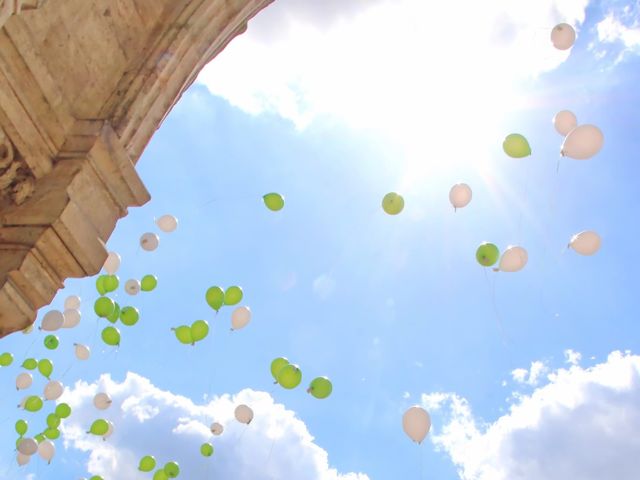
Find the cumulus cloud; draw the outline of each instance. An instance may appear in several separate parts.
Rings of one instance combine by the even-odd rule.
[[[588,480],[614,479],[619,480],[636,480],[640,469],[640,436],[636,435],[640,427],[640,356],[613,351],[605,362],[586,369],[573,365],[567,369],[559,369],[549,375],[549,383],[536,389],[529,395],[520,396],[517,404],[511,406],[509,412],[495,421],[486,423],[476,418],[467,399],[451,393],[438,393],[423,396],[422,403],[433,413],[435,426],[430,438],[436,447],[450,456],[463,480],[559,480],[573,479]]]
[[[221,395],[204,404],[194,403],[191,399],[159,389],[147,379],[134,373],[129,373],[122,382],[114,381],[108,374],[102,375],[97,382],[90,384],[80,381],[61,398],[73,408],[74,413],[63,426],[64,448],[73,448],[89,453],[87,468],[92,474],[99,474],[107,478],[143,479],[149,476],[137,470],[138,460],[145,455],[154,455],[161,466],[168,461],[177,461],[181,467],[181,477],[197,480],[208,478],[231,478],[240,480],[282,479],[287,478],[303,480],[368,480],[367,475],[359,473],[341,474],[329,466],[327,452],[315,444],[304,423],[282,405],[276,403],[268,393],[246,389],[235,395]],[[87,434],[86,430],[97,417],[111,420],[115,426],[113,435],[105,441]],[[235,406],[241,403],[249,405],[254,411],[254,419],[248,427],[238,423],[234,417]],[[108,392],[114,401],[107,411],[96,410],[92,403],[93,396],[100,391]],[[203,458],[199,452],[200,444],[210,440],[216,449],[212,458]],[[222,423],[225,428],[223,435],[213,438],[208,427],[215,421]]]
[[[571,349],[564,350],[565,362],[574,365],[578,365],[580,362],[582,358],[582,354]]]
[[[591,46],[598,58],[602,58],[612,52],[616,54],[614,64],[620,63],[629,53],[640,53],[640,5],[633,5],[629,4],[618,8],[612,7],[601,21],[596,25],[599,43]]]
[[[328,274],[323,274],[314,279],[313,284],[313,291],[319,298],[324,300],[328,298],[332,294],[335,289],[336,283],[332,276]]]
[[[516,369],[512,371],[512,377],[516,382],[531,385],[529,386],[534,386],[538,384],[541,378],[548,370],[546,366],[543,362],[539,361],[532,362],[529,370],[521,368]]]

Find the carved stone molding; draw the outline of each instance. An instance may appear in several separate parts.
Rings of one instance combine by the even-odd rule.
[[[26,163],[2,129],[0,129],[0,206],[6,205],[10,203],[17,205],[21,205],[32,195],[35,185],[35,179]]]

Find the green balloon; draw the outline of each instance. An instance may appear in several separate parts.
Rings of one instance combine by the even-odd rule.
[[[190,327],[185,325],[183,325],[173,329],[177,339],[183,344],[193,344],[194,342],[192,335],[192,331]]]
[[[201,341],[207,336],[209,332],[209,328],[208,323],[204,320],[198,320],[192,323],[190,330],[193,342]]]
[[[46,438],[44,434],[41,433],[34,436],[34,441],[35,439],[37,443],[40,443],[46,439],[44,438]]]
[[[33,370],[37,368],[38,364],[37,360],[33,358],[28,358],[23,361],[22,366],[24,368],[29,370]]]
[[[46,422],[48,427],[53,429],[58,427],[60,425],[61,419],[54,413],[47,415],[47,417]]]
[[[111,315],[107,316],[106,319],[110,322],[114,324],[115,324],[120,317],[121,309],[118,303],[114,301],[114,305],[115,307]]]
[[[103,477],[102,477],[98,475],[91,476],[89,480],[104,480]]]
[[[41,359],[38,363],[38,370],[45,378],[49,379],[53,371],[53,364],[51,360],[47,359]]]
[[[104,280],[103,284],[105,289],[107,293],[111,292],[116,291],[119,285],[119,277],[116,275],[107,275]]]
[[[390,215],[397,215],[403,210],[404,206],[404,200],[402,196],[394,192],[390,192],[383,197],[382,203],[382,207],[385,212]]]
[[[154,290],[156,287],[158,282],[156,276],[148,274],[150,275],[145,275],[141,280],[141,290],[147,292]]]
[[[56,428],[50,428],[46,430],[45,429],[44,436],[50,440],[54,440],[60,437],[60,431]]]
[[[123,307],[120,313],[120,319],[123,324],[127,326],[133,326],[138,322],[139,318],[139,312],[135,307],[127,306]]]
[[[154,469],[156,465],[156,461],[154,457],[155,456],[147,455],[140,459],[138,469],[143,472],[149,472]]]
[[[44,345],[47,349],[54,350],[59,346],[59,340],[57,336],[53,335],[47,335],[44,340]]]
[[[290,364],[287,358],[283,357],[278,357],[271,362],[271,368],[270,366],[271,373],[273,377],[276,382],[278,381],[278,375],[281,370],[286,366]]]
[[[111,326],[109,326],[104,328],[102,332],[101,337],[105,344],[112,346],[119,346],[121,337],[120,338],[120,333],[118,329]]]
[[[98,293],[102,296],[106,294],[107,292],[104,284],[106,276],[107,275],[100,275],[96,280],[96,289]]]
[[[26,421],[21,419],[16,422],[15,426],[15,430],[21,437],[26,433],[28,429],[28,425]]]
[[[210,443],[203,443],[201,446],[200,451],[203,456],[208,457],[212,456],[214,452],[214,448],[212,444]]]
[[[31,396],[26,399],[24,407],[27,411],[31,412],[35,412],[39,411],[42,407],[43,403],[42,399],[38,396]]]
[[[332,384],[330,380],[326,377],[316,377],[311,383],[307,391],[316,398],[321,399],[327,398],[332,392]]]
[[[225,290],[224,297],[224,304],[230,306],[238,304],[242,300],[243,296],[243,292],[241,287],[236,286],[232,286]]]
[[[205,296],[207,302],[209,306],[217,312],[221,308],[224,303],[225,293],[221,288],[217,286],[213,286],[208,289]]]
[[[66,403],[61,403],[57,405],[55,409],[55,413],[59,418],[64,419],[69,417],[71,413],[71,409],[69,405]]]
[[[94,306],[94,310],[97,315],[102,318],[106,318],[113,314],[115,308],[115,304],[113,300],[107,297],[100,297],[95,301]]]
[[[503,142],[503,149],[507,155],[513,158],[522,158],[531,155],[531,149],[529,144],[527,140],[523,135],[519,134],[511,134],[507,136]]]
[[[493,265],[498,261],[499,257],[499,250],[497,246],[491,243],[485,242],[478,247],[476,254],[476,258],[479,263],[485,267],[489,267]]]
[[[5,352],[0,355],[0,366],[5,367],[10,366],[13,362],[13,356],[10,352]]]
[[[285,200],[283,196],[277,193],[268,193],[263,196],[263,201],[269,210],[273,211],[277,211],[281,210],[284,206]]]
[[[169,477],[163,469],[159,469],[154,473],[153,480],[168,480]]]
[[[107,421],[103,419],[98,419],[93,422],[90,428],[88,433],[98,436],[102,436],[107,433],[109,429],[109,425]]]
[[[279,373],[277,379],[279,384],[283,387],[287,389],[292,389],[299,385],[302,379],[302,373],[298,365],[290,364],[281,369]]]
[[[180,470],[178,463],[174,461],[165,464],[164,469],[163,469],[166,474],[169,478],[175,478],[179,476]]]

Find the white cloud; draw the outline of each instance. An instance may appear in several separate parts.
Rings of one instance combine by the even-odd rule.
[[[368,476],[358,473],[341,474],[329,467],[327,452],[315,444],[304,423],[282,405],[276,404],[268,393],[245,389],[237,394],[214,397],[209,403],[200,405],[185,397],[161,390],[145,378],[129,372],[123,382],[114,381],[108,374],[101,376],[98,382],[90,384],[80,381],[64,395],[63,400],[69,403],[74,413],[64,425],[63,430],[65,448],[74,448],[89,453],[88,471],[109,478],[143,479],[149,476],[137,471],[138,460],[145,455],[154,455],[162,467],[166,461],[176,460],[181,467],[181,477],[197,480],[208,478],[227,478],[252,480],[289,478],[303,480],[367,480]],[[115,424],[114,434],[105,441],[84,433],[96,418],[106,418]],[[255,418],[249,426],[239,424],[234,418],[234,407],[240,403],[246,403],[254,410]],[[92,397],[99,391],[107,391],[113,399],[111,409],[99,411],[92,406]],[[212,458],[203,458],[198,451],[204,441],[211,441],[216,449]],[[212,438],[208,427],[214,420],[225,425],[224,435]]]
[[[485,423],[475,417],[467,400],[455,394],[422,395],[425,408],[430,408],[434,418],[434,428],[430,438],[436,447],[446,452],[457,466],[461,480],[564,480],[568,479],[593,480],[611,479],[622,480],[636,480],[640,466],[640,437],[637,433],[640,428],[640,357],[613,351],[606,362],[587,369],[574,365],[567,369],[560,369],[549,375],[550,382],[534,391],[531,395],[521,395],[518,403],[510,407],[510,411],[493,422]]]
[[[516,382],[521,383],[525,383],[531,386],[534,386],[538,384],[543,374],[547,372],[547,368],[543,362],[539,361],[532,362],[529,370],[519,368],[512,371],[512,377]]]
[[[636,4],[635,6],[628,4],[621,8],[611,8],[605,17],[597,25],[597,29],[599,44],[592,44],[590,48],[594,51],[597,58],[602,58],[612,51],[616,54],[614,65],[620,63],[629,53],[640,53],[640,5]]]
[[[571,349],[564,350],[565,362],[574,365],[578,365],[580,362],[582,358],[581,352],[577,352]]]
[[[328,274],[323,274],[314,279],[313,284],[313,290],[316,295],[321,299],[326,300],[332,294],[335,289],[336,283],[332,276]]]
[[[636,21],[630,26],[623,24],[623,22],[612,13],[609,13],[602,21],[597,24],[598,37],[601,42],[612,43],[619,41],[623,43],[626,48],[632,49],[640,46],[640,27]]]

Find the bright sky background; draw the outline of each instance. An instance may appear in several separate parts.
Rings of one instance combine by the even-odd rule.
[[[121,282],[153,272],[160,280],[156,292],[131,297],[119,289],[116,300],[140,308],[141,320],[135,327],[120,326],[123,342],[117,351],[101,343],[98,333],[106,323],[94,315],[95,279],[69,280],[49,308],[61,308],[67,295],[83,297],[81,325],[59,333],[62,345],[53,353],[42,347],[44,332],[11,335],[0,342],[0,350],[14,353],[14,365],[0,370],[4,394],[0,398],[0,477],[10,479],[77,479],[99,473],[106,479],[152,478],[136,471],[138,459],[147,454],[180,462],[183,478],[334,480],[396,479],[485,480],[636,479],[640,466],[640,328],[638,324],[638,151],[640,147],[640,6],[628,2],[575,0],[426,2],[418,0],[278,0],[250,22],[248,32],[232,42],[184,95],[150,143],[137,167],[154,200],[121,220],[107,247],[122,254]],[[51,358],[73,410],[51,466],[36,457],[22,469],[15,464],[15,420],[27,418],[31,434],[40,433],[52,405],[33,415],[15,408],[26,392],[15,392],[14,383],[24,357]],[[587,161],[557,160],[561,139],[550,119],[562,109],[573,110],[580,123],[596,123],[605,134],[605,147],[596,157]],[[230,307],[215,315],[203,299],[211,285],[241,285],[254,317],[245,330],[229,333]],[[474,254],[481,241],[526,247],[530,261],[521,273],[494,273],[477,265]],[[402,412],[419,403],[431,412],[434,427],[423,445],[413,444],[401,431]],[[268,365],[280,355],[302,367],[303,384],[292,392],[273,386]],[[159,249],[151,253],[139,249],[138,239],[145,231],[157,231],[153,219],[168,212],[180,218],[177,232],[162,235]],[[213,333],[196,347],[179,345],[169,328],[198,319],[209,320]],[[603,249],[591,258],[565,249],[571,235],[590,228],[601,233]],[[572,23],[579,34],[571,52],[556,52],[548,41],[550,30],[559,22]],[[515,131],[528,136],[534,155],[516,161],[501,150],[502,138]],[[448,201],[449,187],[462,180],[473,188],[473,202],[455,214]],[[304,392],[310,379],[324,374],[331,378],[335,389],[329,400],[316,400]],[[389,190],[404,194],[406,210],[394,218],[383,213],[379,202]],[[225,424],[225,434],[212,440],[216,454],[207,460],[198,453],[212,420]],[[100,416],[113,420],[116,432],[106,442],[83,433]],[[236,403],[251,404],[257,416],[247,428],[232,420]],[[288,202],[280,213],[269,212],[261,203],[263,193],[281,192]],[[104,414],[94,409],[90,400],[99,389],[109,391],[115,404]],[[88,343],[94,356],[83,364],[73,357],[73,342]],[[29,394],[39,394],[46,381],[36,373]]]

